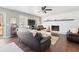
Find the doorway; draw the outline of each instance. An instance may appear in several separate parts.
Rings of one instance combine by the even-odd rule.
[[[3,36],[3,29],[4,31],[3,27],[4,29],[3,22],[3,16],[4,15],[0,14],[0,36]]]

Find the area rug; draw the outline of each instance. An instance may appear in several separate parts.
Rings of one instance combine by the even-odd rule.
[[[23,52],[23,50],[17,46],[13,41],[12,43],[6,44],[8,45],[0,46],[0,52]]]
[[[53,36],[51,38],[51,44],[54,45],[56,44],[59,39],[59,37]]]

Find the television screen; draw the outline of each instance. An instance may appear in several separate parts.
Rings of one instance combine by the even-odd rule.
[[[28,25],[32,26],[35,25],[35,20],[29,19],[28,20]]]

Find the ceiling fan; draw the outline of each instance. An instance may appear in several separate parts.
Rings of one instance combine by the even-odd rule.
[[[41,11],[45,13],[47,13],[47,11],[51,11],[53,10],[46,7],[48,6],[43,6],[42,8],[41,6]]]

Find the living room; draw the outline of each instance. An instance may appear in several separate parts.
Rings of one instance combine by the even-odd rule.
[[[1,24],[0,31],[0,39],[1,37],[0,43],[1,49],[0,47],[0,52],[5,52],[3,51],[10,52],[38,52],[38,51],[41,52],[41,51],[44,52],[68,52],[68,51],[70,52],[79,51],[78,45],[79,41],[78,39],[79,35],[76,33],[79,33],[79,15],[78,17],[79,13],[79,7],[77,6],[1,6],[0,9],[0,26]],[[33,35],[32,37],[29,35]],[[23,43],[25,44],[22,44]]]

